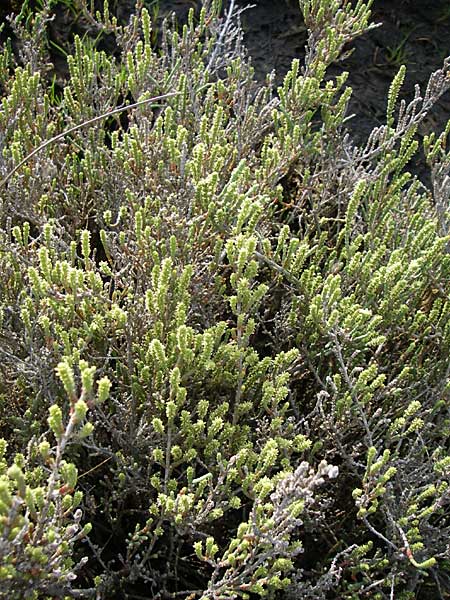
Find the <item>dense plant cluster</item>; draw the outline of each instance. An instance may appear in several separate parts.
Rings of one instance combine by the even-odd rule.
[[[206,0],[199,15],[192,10],[184,27],[165,21],[161,31],[152,31],[152,18],[141,2],[127,26],[120,25],[108,10],[93,15],[82,2],[74,2],[91,26],[91,36],[75,37],[67,57],[68,76],[59,89],[51,72],[47,33],[53,3],[10,22],[22,41],[14,47],[5,42],[0,57],[0,177],[0,598],[184,598],[208,600],[263,597],[332,599],[446,598],[450,590],[449,518],[450,274],[448,202],[450,158],[446,145],[450,127],[422,141],[433,183],[429,190],[406,169],[419,148],[417,130],[435,101],[450,87],[450,64],[446,63],[410,101],[398,100],[406,69],[402,66],[390,87],[385,124],[374,130],[364,147],[357,146],[344,129],[351,90],[344,75],[329,79],[327,69],[353,40],[370,28],[370,1],[299,0],[309,37],[303,61],[295,60],[280,89],[274,89],[272,76],[257,84],[243,44],[238,11],[232,1],[221,13],[220,1]],[[119,51],[111,55],[99,48],[104,38],[114,39]]]

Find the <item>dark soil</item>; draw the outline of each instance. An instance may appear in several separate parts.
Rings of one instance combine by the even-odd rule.
[[[330,69],[330,77],[345,71],[349,72],[348,84],[353,88],[353,96],[348,112],[355,115],[347,124],[357,142],[364,143],[373,128],[384,123],[387,94],[390,83],[402,63],[409,67],[404,89],[404,98],[412,98],[416,82],[424,92],[430,74],[441,66],[445,57],[450,54],[450,0],[375,0],[372,21],[383,24],[355,41],[352,55]],[[262,81],[269,71],[275,70],[277,83],[281,83],[291,64],[293,58],[303,58],[306,39],[306,32],[296,0],[253,0],[253,7],[245,11],[242,16],[246,43],[254,64],[256,77]],[[63,7],[62,3],[55,8],[55,18],[50,27],[51,37],[56,44],[63,48],[75,30],[84,34],[89,31],[89,25],[81,19],[74,23],[73,13]],[[450,94],[446,94],[439,102],[422,126],[420,132],[422,136],[432,130],[441,131],[450,117]],[[194,0],[160,0],[160,18],[174,10],[180,22],[185,20],[190,7],[199,3]],[[110,4],[122,21],[128,19],[134,0],[111,0]],[[22,4],[19,0],[0,1],[0,22],[6,19],[6,14],[20,11]],[[65,59],[52,48],[52,58],[61,81],[66,73]],[[426,182],[427,178],[423,159],[419,158],[413,166],[414,171]],[[110,47],[111,40],[101,40],[107,50],[113,52],[115,47]],[[157,5],[151,0],[146,1],[151,10]],[[242,7],[248,4],[248,0],[239,0]],[[112,555],[118,553],[112,542]]]
[[[388,89],[401,63],[408,67],[403,93],[403,98],[412,99],[416,82],[424,92],[430,74],[441,67],[446,56],[450,55],[450,5],[448,0],[376,0],[373,6],[372,21],[383,25],[369,32],[354,42],[352,55],[329,70],[331,75],[336,75],[344,71],[349,71],[348,85],[354,90],[348,113],[356,115],[347,124],[357,142],[364,143],[373,128],[384,123]],[[297,1],[254,0],[254,7],[246,11],[242,17],[246,35],[246,42],[253,60],[257,76],[262,79],[266,73],[275,69],[279,84],[289,69],[293,58],[303,56],[306,34]],[[450,96],[448,92],[438,103],[419,131],[422,136],[433,130],[441,132],[450,117]],[[419,158],[412,167],[422,180],[428,180],[423,159]]]
[[[430,74],[441,66],[445,57],[450,55],[450,4],[448,0],[375,0],[372,12],[372,22],[383,24],[378,28],[367,33],[355,42],[350,57],[330,68],[330,76],[349,71],[348,83],[354,90],[349,112],[356,116],[347,123],[357,142],[363,143],[372,129],[384,122],[387,96],[389,85],[401,64],[406,64],[408,69],[403,94],[405,98],[413,98],[415,82],[424,90]],[[262,80],[269,71],[276,70],[276,83],[281,83],[294,57],[303,58],[306,39],[306,32],[298,5],[298,0],[252,0],[238,0],[240,7],[250,6],[242,15],[246,43],[254,65],[257,78]],[[64,46],[75,30],[85,34],[88,27],[79,17],[74,23],[75,13],[64,7],[65,2],[60,2],[55,6],[55,18],[51,26],[51,36],[57,45]],[[145,0],[152,14],[158,14],[160,19],[174,11],[180,23],[185,21],[189,8],[200,5],[199,0],[159,0],[159,9],[157,0]],[[421,128],[422,135],[432,130],[441,131],[450,117],[450,93],[440,100]],[[134,4],[134,0],[110,0],[110,5],[121,21],[127,20]],[[23,3],[19,0],[4,0],[0,5],[0,22],[5,20],[6,14],[13,11],[16,15]],[[63,77],[65,73],[65,59],[55,51],[53,58],[57,70]],[[418,171],[423,176],[424,164],[418,164]],[[26,0],[30,6],[38,4],[38,0]]]

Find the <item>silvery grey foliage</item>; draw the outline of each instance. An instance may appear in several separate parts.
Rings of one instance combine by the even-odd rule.
[[[237,4],[208,1],[180,27],[170,18],[159,28],[141,1],[128,24],[121,26],[107,6],[93,15],[83,0],[73,4],[92,36],[74,37],[67,59],[68,74],[57,94],[50,77],[46,30],[53,14],[51,2],[13,25],[24,41],[16,55],[7,44],[0,53],[2,161],[0,165],[0,433],[0,598],[93,597],[218,599],[261,597],[360,599],[445,598],[449,590],[449,429],[450,271],[448,228],[448,130],[427,136],[423,143],[432,178],[431,190],[408,172],[408,164],[418,149],[417,128],[450,84],[448,61],[410,101],[397,102],[406,68],[394,77],[387,100],[386,121],[359,147],[345,130],[350,94],[345,74],[330,80],[326,70],[355,38],[370,29],[370,1],[300,0],[309,36],[304,58],[295,60],[282,85],[275,90],[273,73],[258,84],[242,40]],[[116,40],[118,51],[112,56],[97,46],[104,35]]]

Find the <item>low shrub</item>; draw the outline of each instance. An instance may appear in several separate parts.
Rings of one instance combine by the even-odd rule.
[[[49,54],[48,31],[53,8],[49,0],[37,11],[25,10],[10,22],[21,42],[4,44],[0,57],[1,108],[0,217],[0,405],[0,598],[183,598],[209,600],[262,597],[327,599],[444,598],[450,592],[449,519],[450,270],[448,201],[450,156],[445,147],[450,128],[419,141],[418,128],[438,98],[450,87],[450,64],[446,61],[409,103],[398,100],[406,70],[402,66],[390,86],[385,124],[373,130],[365,146],[357,146],[345,129],[350,91],[344,74],[331,79],[326,72],[354,39],[370,29],[370,1],[299,0],[309,37],[303,62],[296,59],[278,90],[270,73],[264,83],[256,83],[233,1],[221,13],[220,2],[207,0],[181,27],[168,20],[154,33],[150,14],[140,1],[128,25],[120,25],[107,7],[94,15],[81,1],[72,3],[89,26],[90,35],[75,37],[67,56],[67,79],[55,80]],[[433,182],[429,189],[406,169],[422,144]],[[101,50],[103,40],[115,40],[116,53]]]

